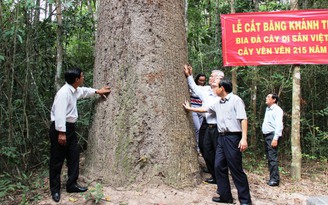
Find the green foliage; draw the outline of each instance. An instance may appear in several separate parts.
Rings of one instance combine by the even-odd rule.
[[[16,147],[9,147],[3,146],[0,150],[0,155],[2,163],[1,162],[2,166],[0,168],[7,168],[12,167],[19,163],[20,163],[20,159],[21,157],[19,152]]]
[[[282,2],[278,1],[264,0],[266,1],[260,1],[259,10],[260,11],[275,11],[284,10],[288,10],[288,8],[289,4],[286,4]]]
[[[284,175],[289,175],[290,174],[286,169],[285,171],[284,167],[279,166],[279,172]]]
[[[267,163],[264,154],[257,154],[257,151],[253,149],[250,149],[243,153],[243,167],[250,172],[261,175],[267,170]],[[264,157],[261,157],[262,156]]]
[[[17,175],[13,176],[9,173],[5,172],[4,173],[0,175],[0,203],[7,203],[5,200],[7,196],[10,196],[14,194],[12,193],[17,193],[14,195],[20,195],[20,201],[14,201],[18,204],[28,204],[39,201],[42,197],[39,193],[40,189],[44,189],[45,185],[43,179],[47,176],[48,172],[47,171],[45,172],[39,171],[39,175],[35,175],[31,172],[25,173],[21,173]]]
[[[0,175],[0,199],[7,195],[10,192],[14,191],[16,187],[16,185],[12,183],[12,181],[10,175],[7,173],[3,173],[5,174]],[[1,203],[1,199],[0,201]]]
[[[102,184],[98,183],[95,186],[95,187],[90,188],[88,192],[85,195],[84,193],[84,198],[88,201],[90,200],[96,204],[97,204],[103,200],[104,196],[103,188]]]
[[[54,83],[56,71],[56,34],[57,26],[55,13],[52,13],[56,5],[54,4],[51,11],[45,11],[43,6],[36,5],[36,1],[29,0],[25,1],[1,1],[0,38],[1,43],[0,52],[0,101],[0,173],[7,173],[1,176],[1,183],[7,186],[1,186],[0,194],[3,196],[9,193],[18,191],[22,193],[22,204],[31,203],[32,198],[39,199],[37,195],[31,196],[30,187],[38,186],[30,182],[30,177],[34,170],[48,164],[49,154],[49,142],[48,135],[50,116],[50,111],[56,90]],[[64,52],[63,67],[64,71],[73,66],[79,66],[85,71],[87,87],[92,85],[92,74],[94,58],[94,41],[95,23],[87,7],[87,2],[69,1],[64,4],[63,11],[64,35]],[[90,120],[92,102],[85,102],[80,105],[87,111],[86,115],[81,114],[80,136],[84,144],[87,139],[87,130]],[[41,11],[41,19],[35,19],[36,11]],[[51,15],[44,19],[44,12]],[[52,4],[56,1],[47,1]]]

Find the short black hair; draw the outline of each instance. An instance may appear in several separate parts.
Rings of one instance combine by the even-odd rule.
[[[218,87],[219,87],[223,86],[225,90],[227,93],[231,93],[233,89],[231,80],[228,79],[224,77],[224,78],[221,79],[218,85]]]
[[[205,77],[205,85],[206,83],[206,75],[202,73],[200,74],[198,74],[195,79],[194,82],[195,80],[196,85],[198,85],[198,81],[200,77]]]
[[[65,80],[68,84],[72,85],[75,82],[76,78],[80,78],[81,77],[81,73],[83,72],[80,68],[76,67],[76,68],[71,69],[65,72]]]
[[[269,93],[272,95],[272,99],[275,99],[275,103],[278,103],[279,99],[279,97],[277,93]]]

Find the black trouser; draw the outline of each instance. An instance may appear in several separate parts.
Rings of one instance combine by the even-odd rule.
[[[206,121],[205,116],[202,123],[202,124],[199,131],[199,136],[198,145],[200,152],[202,155],[203,157],[204,155],[204,139],[206,130],[208,126],[208,125]]]
[[[55,124],[56,123],[52,122],[49,133],[51,143],[50,154],[50,168],[49,172],[50,176],[50,187],[51,193],[59,192],[61,185],[61,181],[60,179],[62,167],[65,157],[67,161],[68,173],[68,179],[65,187],[69,187],[74,184],[75,184],[78,178],[79,172],[79,149],[77,141],[77,136],[75,130],[75,125],[72,123],[66,123],[66,145],[60,145],[58,142],[58,136],[59,132],[55,128]]]
[[[215,153],[217,142],[218,132],[216,124],[209,124],[206,130],[204,138],[204,159],[205,161],[210,174],[211,174],[214,180],[216,180],[215,171],[214,164],[215,166],[215,157],[216,151]]]
[[[222,200],[229,200],[233,199],[230,185],[228,172],[228,168],[230,169],[231,175],[238,192],[238,198],[240,202],[246,204],[251,202],[251,198],[249,188],[248,180],[246,175],[243,170],[242,163],[242,153],[238,147],[239,143],[241,139],[241,134],[236,134],[232,133],[232,134],[219,135],[217,139],[217,144],[215,162],[216,180],[217,178],[218,191]]]
[[[265,147],[266,157],[268,161],[268,167],[270,174],[270,181],[272,181],[279,182],[280,180],[278,164],[278,148],[280,139],[279,141],[278,139],[278,146],[274,148],[271,145],[272,141],[274,137],[274,132],[268,134],[264,134],[265,138]]]

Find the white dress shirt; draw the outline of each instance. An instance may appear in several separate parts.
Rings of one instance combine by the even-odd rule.
[[[87,98],[95,95],[96,93],[95,94],[96,89],[84,87],[79,87],[76,89],[72,86],[70,84],[66,83],[57,93],[54,100],[51,111],[51,121],[55,121],[55,126],[56,130],[62,132],[66,132],[66,122],[73,123],[77,121],[78,117],[77,104],[77,100],[83,98]]]
[[[262,130],[263,134],[268,134],[274,132],[274,138],[272,139],[278,140],[279,137],[282,136],[283,124],[283,111],[277,104],[273,104],[271,107],[267,107],[266,110],[264,120],[262,126]]]
[[[202,101],[202,105],[203,107],[207,107],[215,102],[220,100],[220,97],[219,97],[213,93],[212,88],[209,86],[200,86],[196,85],[192,76],[189,76],[187,79],[189,87]],[[212,111],[205,113],[205,117],[208,124],[217,124],[216,115],[216,113]]]

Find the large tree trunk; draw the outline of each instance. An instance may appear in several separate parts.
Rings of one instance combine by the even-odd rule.
[[[96,49],[96,58],[94,74],[94,87],[102,87],[107,81],[112,88],[112,92],[106,101],[97,101],[96,110],[90,132],[84,172],[89,178],[100,179],[104,182],[116,187],[136,183],[142,184],[151,183],[165,184],[177,187],[193,185],[199,177],[199,168],[195,147],[192,122],[189,114],[183,110],[182,103],[188,96],[188,89],[182,68],[187,61],[187,50],[184,17],[184,0],[176,0],[158,1],[154,0],[142,1],[131,1],[113,0],[109,1],[100,1]]]

